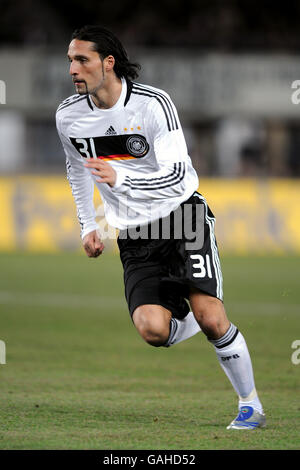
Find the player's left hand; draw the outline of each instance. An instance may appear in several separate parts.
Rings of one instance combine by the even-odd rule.
[[[85,167],[94,169],[91,173],[94,175],[100,177],[95,179],[97,180],[95,181],[102,183],[106,183],[113,187],[116,182],[116,178],[117,176],[116,172],[108,162],[102,160],[90,158],[88,158],[84,164]]]

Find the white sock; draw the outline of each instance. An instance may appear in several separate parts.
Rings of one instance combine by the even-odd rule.
[[[185,340],[193,336],[201,330],[201,329],[192,312],[189,312],[183,320],[179,320],[172,317],[170,323],[170,334],[168,340],[164,346],[169,347],[180,342]]]
[[[230,327],[223,337],[217,340],[209,340],[214,345],[218,359],[222,367],[239,397],[239,407],[244,406],[251,406],[262,414],[263,410],[262,405],[257,395],[255,385],[252,365],[250,356],[246,342],[243,336],[232,323]]]

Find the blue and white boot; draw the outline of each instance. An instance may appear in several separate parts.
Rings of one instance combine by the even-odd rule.
[[[238,416],[231,423],[226,429],[242,429],[242,430],[246,429],[251,430],[253,429],[265,427],[266,421],[265,414],[259,412],[250,406],[242,406],[239,411]]]

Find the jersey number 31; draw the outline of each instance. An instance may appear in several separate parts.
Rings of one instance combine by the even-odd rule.
[[[208,278],[212,278],[212,274],[210,258],[208,254],[207,253],[205,257],[199,254],[194,254],[196,255],[190,255],[191,260],[198,260],[198,262],[193,264],[192,266],[196,271],[193,272],[193,277],[199,278],[203,278],[207,276]]]

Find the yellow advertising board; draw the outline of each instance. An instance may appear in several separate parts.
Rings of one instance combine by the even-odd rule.
[[[239,254],[256,253],[300,253],[300,181],[291,179],[264,179],[260,180],[228,179],[199,179],[199,192],[205,196],[210,207],[216,217],[216,233],[220,251]],[[0,177],[0,208],[1,212],[0,233],[0,251],[24,250],[29,251],[44,251],[51,252],[81,249],[81,243],[75,205],[68,182],[64,176],[26,176]],[[101,199],[95,193],[95,207],[101,208]],[[115,249],[115,240],[106,241],[107,248]]]
[[[200,180],[199,189],[205,196],[216,217],[216,230],[218,243],[222,250],[240,254],[273,252],[280,253],[294,252],[300,254],[300,181],[290,179],[246,180],[242,179],[234,180],[217,180]]]

